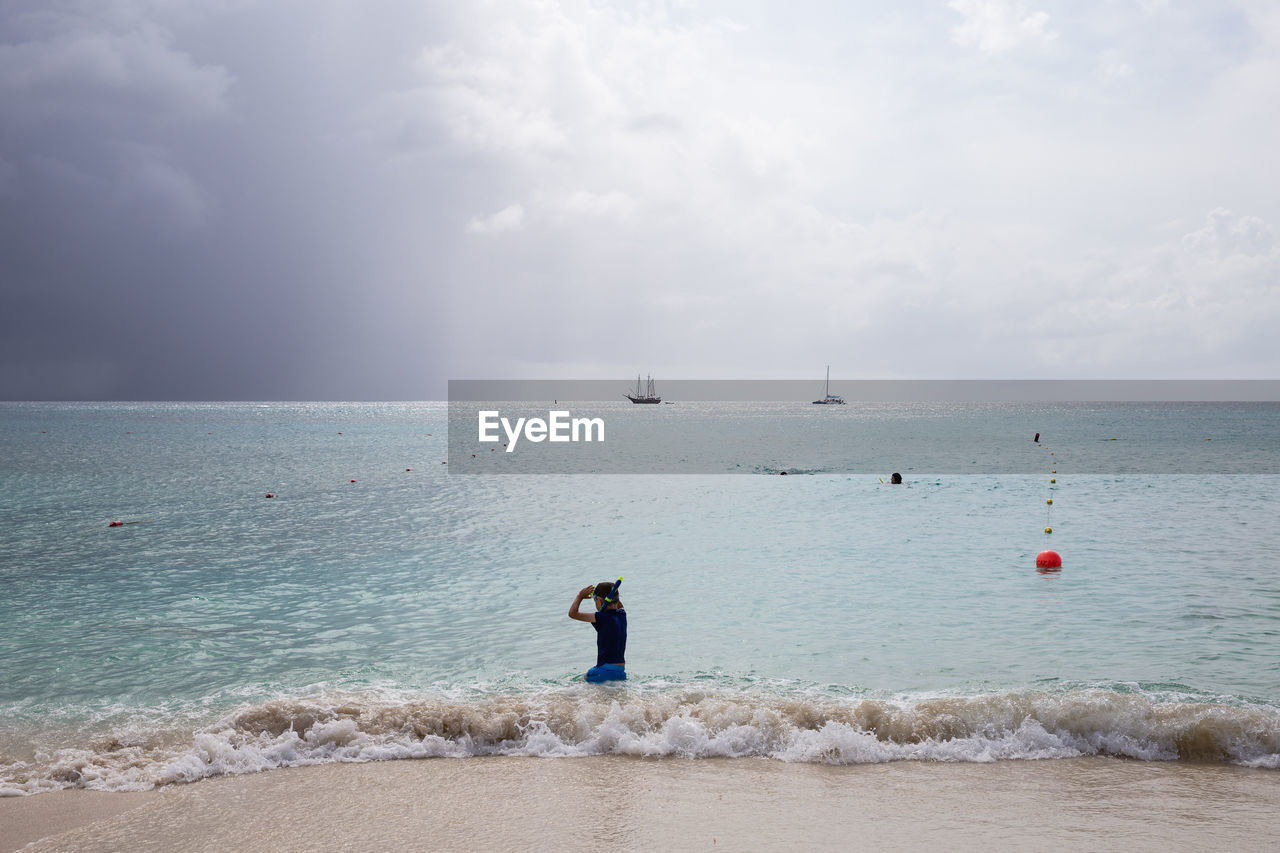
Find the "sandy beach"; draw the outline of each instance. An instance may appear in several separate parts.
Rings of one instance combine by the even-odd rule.
[[[37,851],[244,850],[588,850],[605,843],[613,849],[638,850],[925,849],[973,850],[990,849],[1263,850],[1280,845],[1280,785],[1273,771],[1179,763],[1139,762],[1106,758],[965,764],[903,762],[841,767],[790,764],[766,760],[651,760],[612,756],[581,759],[485,758],[328,765],[222,778],[135,794],[68,791],[0,801],[0,849]]]

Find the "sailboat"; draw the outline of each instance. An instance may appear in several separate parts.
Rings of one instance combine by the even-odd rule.
[[[841,405],[845,405],[845,400],[840,395],[832,395],[829,390],[829,377],[830,369],[828,364],[827,371],[825,395],[823,399],[812,401],[816,405],[831,405],[836,404]]]
[[[647,384],[644,394],[641,393],[641,381],[638,374],[635,394],[624,394],[633,404],[656,404],[661,403],[661,397],[656,394],[654,379],[651,376],[647,377]]]

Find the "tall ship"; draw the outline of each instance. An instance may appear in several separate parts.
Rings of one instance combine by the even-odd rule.
[[[812,402],[816,405],[846,405],[845,401],[842,396],[836,395],[832,395],[829,390],[829,377],[830,369],[828,365],[827,370],[825,394],[824,398]]]
[[[634,394],[628,393],[624,395],[634,404],[657,404],[661,403],[661,397],[656,394],[654,379],[649,375],[645,388],[644,393],[641,393],[641,381],[638,374],[635,392]]]

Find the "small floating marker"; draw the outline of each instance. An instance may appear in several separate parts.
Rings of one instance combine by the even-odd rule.
[[[1046,500],[1046,504],[1051,505],[1053,504],[1053,502],[1052,498],[1050,498]]]
[[[1212,438],[1207,438],[1209,437],[1205,438],[1206,441],[1212,441]]]
[[[350,482],[350,483],[354,483],[353,484],[357,482],[355,479],[351,479]]]
[[[1111,441],[1117,441],[1118,439],[1113,437],[1113,438],[1108,439]]]
[[[405,470],[406,472],[410,472],[411,470],[411,468],[406,468]]]
[[[124,525],[124,521],[116,520],[110,522],[108,526],[111,527],[120,527]]]
[[[1052,469],[1051,472],[1052,474],[1056,474],[1056,469]]]
[[[474,453],[470,455],[472,458],[476,458],[476,454]]]
[[[269,492],[265,494],[265,498],[271,499],[270,498],[275,498],[275,494]]]
[[[1060,556],[1056,551],[1050,550],[1046,550],[1039,553],[1036,558],[1036,568],[1051,571],[1056,571],[1061,569],[1062,565],[1062,560]]]
[[[447,461],[442,461],[441,464],[443,465],[447,465]]]
[[[1043,529],[1045,534],[1050,534],[1053,532],[1051,527],[1047,527]]]
[[[1051,478],[1050,483],[1052,484],[1056,484],[1056,478]]]

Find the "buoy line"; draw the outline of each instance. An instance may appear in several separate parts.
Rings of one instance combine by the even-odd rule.
[[[1055,550],[1045,549],[1036,556],[1036,566],[1038,573],[1061,572],[1062,562],[1061,556]],[[1056,490],[1056,477],[1050,477],[1050,496],[1046,500],[1046,513],[1044,531],[1044,536],[1047,537],[1053,533],[1052,514],[1054,503],[1052,492]],[[1057,474],[1056,461],[1051,463],[1051,474]],[[1051,457],[1056,457],[1054,451],[1048,451]],[[1037,445],[1039,443],[1039,432],[1036,436]],[[1043,449],[1048,450],[1047,445]]]

